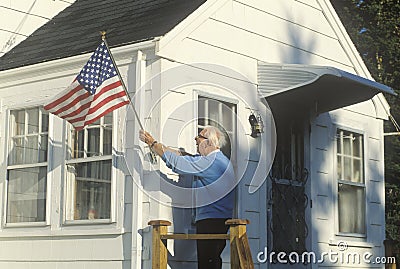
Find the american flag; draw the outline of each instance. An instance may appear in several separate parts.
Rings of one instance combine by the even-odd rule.
[[[81,130],[85,126],[94,122],[100,118],[116,109],[129,103],[129,99],[124,89],[120,78],[111,58],[110,52],[104,41],[103,41],[95,51],[70,86],[68,87],[44,106],[44,109],[68,121],[74,126],[76,130]]]

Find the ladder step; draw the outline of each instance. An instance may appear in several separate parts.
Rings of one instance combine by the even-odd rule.
[[[160,235],[161,239],[166,239],[185,240],[196,240],[200,239],[205,240],[217,240],[215,239],[224,240],[229,240],[230,238],[228,234],[169,234],[165,235]]]

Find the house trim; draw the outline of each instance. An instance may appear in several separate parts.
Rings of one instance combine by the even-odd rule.
[[[48,80],[68,76],[76,75],[93,52],[80,55],[46,62],[3,71],[0,72],[0,91],[7,88],[24,84]],[[153,39],[146,41],[124,46],[113,48],[111,48],[113,56],[117,62],[119,67],[131,63],[132,54],[136,55],[136,51],[141,50],[155,48],[157,42],[160,38],[153,38]]]

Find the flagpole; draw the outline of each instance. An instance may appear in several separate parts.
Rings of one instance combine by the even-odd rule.
[[[135,115],[138,121],[139,125],[142,130],[144,130],[144,128],[142,124],[138,114],[134,106],[123,79],[116,64],[111,52],[111,51],[106,40],[106,36],[105,38],[106,33],[105,31],[101,31],[102,39],[104,42],[111,58],[113,64],[122,84],[122,86],[126,94],[130,104],[133,109]]]

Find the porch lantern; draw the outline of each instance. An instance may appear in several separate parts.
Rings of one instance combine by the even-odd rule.
[[[262,132],[263,134],[263,124],[262,119],[260,115],[257,116],[252,113],[249,117],[249,119],[248,119],[251,126],[251,137],[255,138],[259,136]]]

